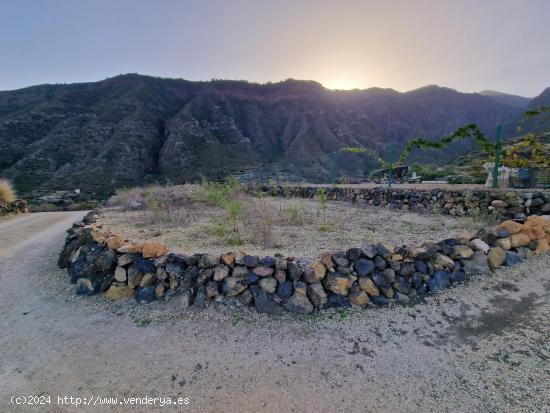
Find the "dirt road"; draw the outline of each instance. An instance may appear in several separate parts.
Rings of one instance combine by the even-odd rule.
[[[414,306],[352,312],[324,313],[320,316],[275,318],[224,308],[175,312],[173,307],[160,302],[140,307],[130,302],[107,303],[98,297],[76,298],[65,273],[55,268],[65,231],[81,212],[30,214],[0,222],[0,411],[33,412],[127,411],[266,412],[546,412],[550,407],[550,257],[541,258],[456,287]],[[189,405],[156,407],[151,405],[129,406],[122,397],[188,397]],[[98,403],[97,397],[117,397],[116,404],[108,406],[60,405],[57,396],[78,397]],[[50,395],[50,404],[35,406],[10,404],[11,396]]]

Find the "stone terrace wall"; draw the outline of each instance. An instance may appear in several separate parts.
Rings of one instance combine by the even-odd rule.
[[[253,306],[258,312],[280,314],[286,311],[297,313],[308,313],[325,308],[384,305],[394,302],[405,303],[418,296],[432,294],[464,280],[467,275],[486,273],[503,265],[513,265],[525,259],[548,251],[550,239],[550,217],[529,217],[524,224],[508,220],[491,230],[482,231],[472,238],[448,239],[415,247],[403,246],[391,249],[381,244],[356,247],[347,250],[324,254],[317,260],[277,256],[258,257],[230,252],[222,255],[202,254],[187,255],[171,253],[162,245],[152,243],[134,244],[115,234],[105,233],[95,223],[98,214],[93,211],[69,230],[64,248],[59,258],[59,267],[68,269],[71,282],[76,284],[76,293],[88,295],[102,294],[108,299],[134,298],[142,304],[156,300],[176,300],[183,308],[192,305],[203,308],[213,301],[229,302],[244,306]]]
[[[385,206],[397,209],[410,210],[416,212],[436,212],[458,216],[470,215],[474,216],[483,213],[489,213],[504,219],[523,219],[531,215],[541,215],[550,213],[550,191],[532,190],[534,191],[500,190],[458,190],[436,189],[428,190],[390,189],[385,187],[367,188],[325,187],[329,199],[342,201],[363,202],[376,206]],[[310,198],[317,194],[319,187],[297,186],[260,186],[259,191],[275,196],[293,196]]]
[[[20,199],[10,203],[4,203],[0,202],[0,216],[2,216],[10,214],[16,214],[29,212],[28,211],[27,201]]]

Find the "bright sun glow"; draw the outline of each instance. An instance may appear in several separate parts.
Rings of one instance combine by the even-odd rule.
[[[352,79],[333,79],[331,80],[323,81],[322,83],[326,88],[336,90],[349,90],[358,88],[362,88]]]

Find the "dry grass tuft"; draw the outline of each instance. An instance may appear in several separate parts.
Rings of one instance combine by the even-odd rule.
[[[4,179],[0,179],[0,202],[6,203],[10,203],[16,200],[16,194],[14,189],[12,185],[8,180]]]

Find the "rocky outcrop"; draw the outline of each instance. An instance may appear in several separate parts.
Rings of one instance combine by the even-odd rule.
[[[369,188],[356,188],[327,186],[325,188],[328,200],[363,202],[372,205],[417,212],[440,213],[458,216],[477,216],[485,214],[489,214],[499,219],[511,218],[521,220],[531,215],[542,215],[550,213],[550,190],[532,190],[528,191],[510,190],[503,191],[493,190],[457,190],[437,189],[427,190],[399,189],[383,187]],[[319,188],[306,186],[267,186],[251,187],[251,191],[259,190],[273,196],[291,196],[311,198],[316,196]]]
[[[65,245],[59,259],[59,267],[67,269],[78,294],[87,295],[101,294],[111,300],[133,297],[140,303],[175,300],[183,306],[193,305],[203,308],[214,302],[232,302],[238,306],[253,307],[260,312],[278,315],[285,311],[304,314],[325,308],[385,306],[394,303],[407,303],[420,295],[433,294],[463,281],[469,276],[516,264],[532,256],[548,252],[550,239],[550,216],[531,216],[523,222],[505,221],[496,227],[480,231],[475,237],[447,239],[418,246],[400,246],[392,249],[382,244],[357,246],[344,251],[326,252],[316,261],[279,256],[262,257],[232,252],[220,255],[200,254],[187,255],[168,252],[164,246],[152,243],[134,244],[118,235],[103,232],[95,223],[98,214],[94,210],[69,230]]]

